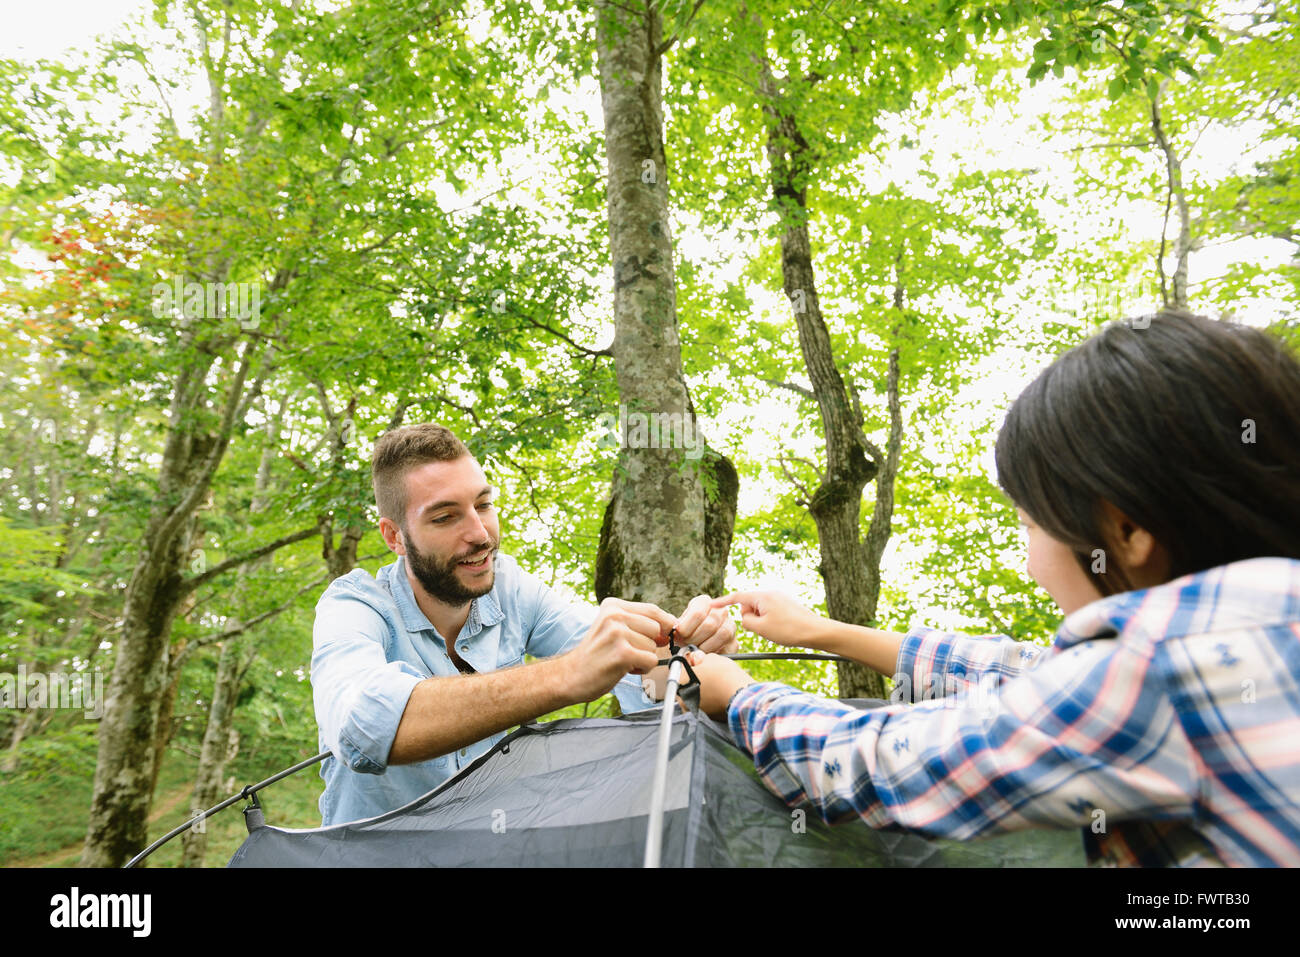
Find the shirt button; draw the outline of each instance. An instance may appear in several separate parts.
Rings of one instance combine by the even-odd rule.
[[[461,757],[465,757],[467,754],[467,749],[461,749],[459,753]]]

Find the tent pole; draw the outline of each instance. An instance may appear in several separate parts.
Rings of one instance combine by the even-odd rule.
[[[659,868],[661,859],[664,809],[666,797],[667,775],[673,712],[676,703],[677,689],[681,679],[683,665],[681,660],[674,658],[670,664],[660,723],[660,730],[656,756],[655,771],[651,792],[644,863],[645,868]]]
[[[327,750],[311,758],[294,765],[256,784],[247,786],[239,792],[170,831],[127,862],[123,868],[132,868],[164,844],[202,820],[242,800],[246,800],[255,796],[256,792],[290,775],[320,762],[333,753]]]

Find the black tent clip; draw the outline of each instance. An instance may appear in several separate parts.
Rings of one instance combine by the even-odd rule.
[[[264,810],[261,806],[255,791],[250,791],[251,785],[246,785],[240,794],[240,798],[252,800],[250,804],[243,809],[247,831],[251,834],[256,829],[265,826],[265,819]]]
[[[698,713],[699,705],[700,682],[687,659],[687,655],[699,650],[693,643],[680,648],[676,643],[676,628],[671,628],[668,635],[669,641],[670,658],[663,663],[670,666],[673,661],[680,661],[690,680],[684,683],[679,682],[676,693],[691,710]]]
[[[680,662],[690,679],[685,682],[679,682],[676,692],[677,696],[686,704],[689,710],[698,713],[701,684],[687,659],[688,654],[699,650],[695,645],[691,644],[676,650],[668,663],[675,661]]]
[[[678,690],[699,685],[700,683],[688,660],[687,656],[691,653],[699,650],[695,645],[691,644],[679,649],[673,648],[674,654],[668,661],[669,665],[674,661],[680,661],[689,677],[690,681],[683,683],[679,683]]]

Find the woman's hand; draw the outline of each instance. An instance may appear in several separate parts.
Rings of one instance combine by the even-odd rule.
[[[676,622],[676,644],[683,646],[692,643],[705,653],[728,654],[737,652],[740,648],[735,635],[735,625],[723,607],[713,605],[708,595],[700,595],[693,598]]]
[[[742,613],[742,623],[747,630],[780,645],[787,646],[817,648],[818,632],[827,621],[780,592],[766,591],[754,591],[742,593],[734,593],[714,599],[711,603],[712,608],[721,608],[735,604],[740,606]]]
[[[687,654],[687,659],[700,683],[700,708],[714,720],[727,721],[727,706],[735,692],[746,685],[754,683],[754,679],[736,663],[727,658],[714,654],[707,654],[698,651]]]

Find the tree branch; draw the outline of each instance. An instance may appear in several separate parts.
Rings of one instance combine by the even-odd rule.
[[[183,523],[191,516],[206,493],[228,445],[244,391],[245,384],[252,361],[253,344],[246,341],[244,352],[229,391],[219,430],[215,437],[212,448],[196,475],[192,479],[190,489],[170,512],[154,540],[160,542],[170,542],[179,531]]]
[[[1175,248],[1178,261],[1173,279],[1173,306],[1186,307],[1186,278],[1187,258],[1191,242],[1186,200],[1183,192],[1180,160],[1166,135],[1159,108],[1159,98],[1169,81],[1165,80],[1160,83],[1155,96],[1150,98],[1151,108],[1151,122],[1154,139],[1164,155],[1168,186],[1157,264],[1161,286],[1162,302],[1165,307],[1171,305],[1163,261],[1167,244],[1167,227],[1172,206],[1176,197],[1179,207],[1180,227],[1178,241]]]
[[[796,456],[787,456],[784,452],[780,452],[776,458],[785,477],[795,488],[802,497],[796,503],[807,509],[812,499],[813,495],[806,486],[792,473],[787,464],[787,459],[812,467],[816,470],[811,464]]]
[[[228,559],[193,577],[183,580],[181,587],[182,593],[187,594],[229,570],[257,559],[286,546],[311,537],[319,533],[321,526],[319,523],[309,528],[303,529],[280,538],[243,555]]]
[[[764,378],[763,381],[775,387],[785,389],[793,392],[809,400],[816,402],[817,398],[815,394],[812,390],[788,381],[782,381]]]
[[[704,0],[697,0],[693,8],[682,25],[680,30],[676,31],[668,40],[662,42],[654,54],[656,58],[661,57],[678,42],[678,41],[684,34],[703,4]]]
[[[530,325],[560,339],[586,355],[594,357],[608,357],[613,355],[612,348],[608,347],[598,350],[591,350],[577,343],[564,333],[528,316],[520,316]]]
[[[1075,147],[1059,151],[1063,153],[1077,152],[1095,149],[1122,148],[1146,148],[1156,144],[1151,140],[1144,141],[1122,142],[1115,142],[1091,144]]]
[[[205,635],[191,641],[181,656],[186,658],[191,649],[200,648],[242,634],[260,623],[280,614],[295,604],[301,595],[324,584],[328,578],[328,574],[321,576],[299,589],[287,601],[252,618],[233,628]]]
[[[387,426],[387,431],[391,431],[400,427],[404,419],[406,410],[413,404],[413,400],[408,399],[400,402],[397,406]]]
[[[281,454],[288,458],[291,463],[301,470],[310,474],[312,470],[297,455],[290,451],[284,450]]]

